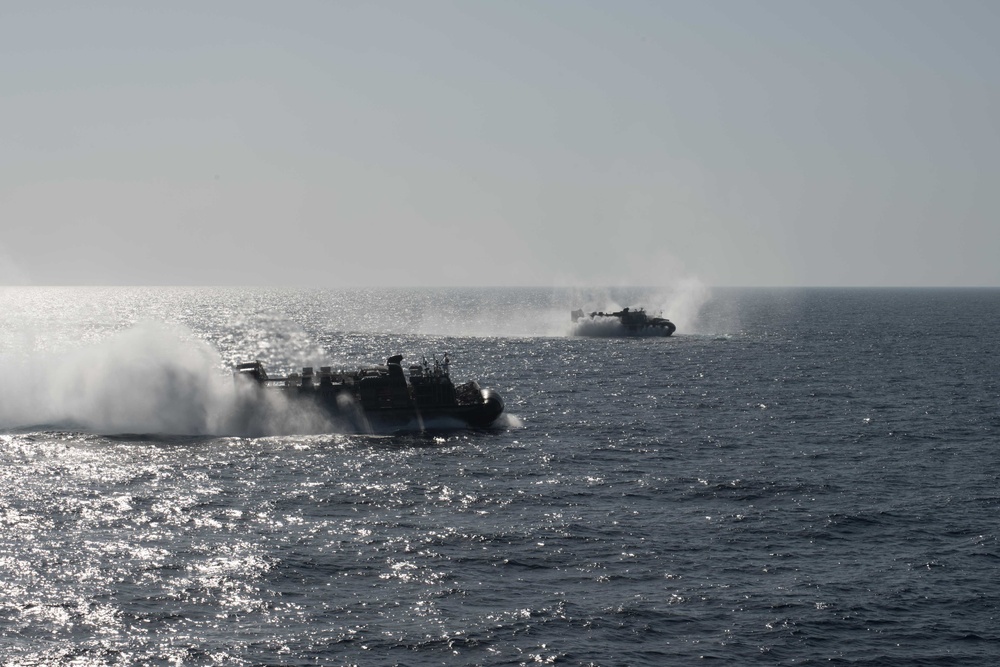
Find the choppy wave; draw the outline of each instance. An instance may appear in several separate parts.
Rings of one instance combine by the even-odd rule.
[[[74,341],[54,308],[42,335],[16,339],[27,353],[2,352],[8,381],[0,392],[0,662],[13,665],[598,664],[662,665],[709,659],[732,664],[993,664],[1000,607],[996,428],[999,371],[991,327],[1000,309],[998,292],[746,292],[704,314],[703,322],[738,322],[722,336],[684,336],[665,346],[648,340],[529,336],[465,336],[330,328],[320,323],[332,304],[306,292],[279,311],[280,300],[252,293],[164,293],[89,317]],[[417,355],[430,347],[447,349],[455,363],[501,391],[517,421],[491,431],[443,431],[396,436],[215,434],[234,391],[227,367],[251,353],[278,367],[317,364],[317,358],[382,359],[388,351]],[[933,341],[915,324],[930,309],[940,314]],[[141,324],[154,311],[170,324]],[[526,301],[516,290],[505,301]]]

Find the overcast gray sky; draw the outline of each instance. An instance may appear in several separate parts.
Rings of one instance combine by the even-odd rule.
[[[668,285],[687,279],[714,285],[1000,285],[1000,2],[900,0],[565,1],[263,1],[75,2],[2,2],[0,17],[0,284],[453,285]]]

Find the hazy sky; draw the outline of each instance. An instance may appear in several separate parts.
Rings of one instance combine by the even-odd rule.
[[[455,285],[668,285],[686,278],[712,285],[1000,285],[1000,2],[890,0],[480,1],[382,1],[42,2],[0,3],[0,284]]]

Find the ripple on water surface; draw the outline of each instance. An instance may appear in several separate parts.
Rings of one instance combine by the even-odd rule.
[[[710,323],[739,310],[738,325],[661,340],[578,339],[524,332],[500,338],[483,331],[504,318],[480,303],[462,323],[475,337],[445,336],[464,311],[453,303],[440,321],[395,294],[410,334],[390,330],[391,316],[367,313],[366,331],[348,330],[345,303],[372,305],[371,294],[340,302],[330,293],[137,292],[112,292],[75,312],[77,331],[39,296],[21,314],[45,325],[0,340],[5,360],[22,357],[11,346],[70,354],[107,343],[149,317],[186,325],[191,336],[217,351],[203,370],[220,373],[250,352],[283,369],[343,357],[377,362],[391,350],[411,355],[443,348],[503,394],[518,420],[497,429],[383,437],[328,435],[259,437],[98,435],[38,421],[0,431],[0,654],[11,664],[615,664],[660,665],[712,658],[736,664],[845,661],[862,664],[992,664],[997,644],[998,581],[996,420],[998,359],[975,324],[997,309],[981,296],[927,297],[948,321],[934,340],[913,337],[913,316],[925,302],[902,295],[751,294],[703,319]],[[15,392],[4,386],[0,416],[9,416]],[[523,310],[529,300],[518,294],[506,307]]]

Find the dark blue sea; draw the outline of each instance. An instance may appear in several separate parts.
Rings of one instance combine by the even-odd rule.
[[[1000,289],[710,289],[687,285],[668,290],[606,289],[307,290],[194,288],[0,288],[0,663],[7,665],[686,665],[701,660],[715,664],[990,665],[1000,663]],[[503,394],[509,415],[492,428],[381,435],[344,434],[286,421],[263,433],[244,433],[232,416],[232,365],[258,358],[274,373],[310,366],[376,365],[397,352],[410,360],[448,353],[455,381],[472,379]],[[673,320],[679,329],[670,339],[573,336],[570,310],[644,306]]]

